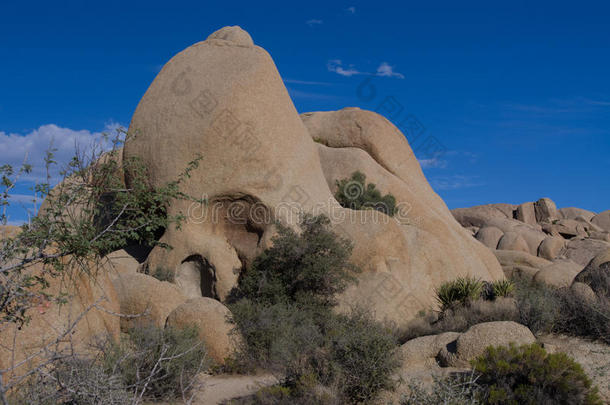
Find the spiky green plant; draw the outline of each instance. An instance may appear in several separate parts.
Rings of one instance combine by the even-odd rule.
[[[494,298],[501,297],[507,297],[512,296],[515,286],[513,282],[507,279],[503,280],[498,280],[491,283],[491,286]]]
[[[483,290],[483,283],[481,280],[471,277],[461,277],[451,281],[444,283],[435,290],[436,298],[440,305],[443,311],[451,308],[458,304],[465,305],[479,298]]]

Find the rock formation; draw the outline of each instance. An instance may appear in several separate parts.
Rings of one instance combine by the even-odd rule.
[[[569,286],[580,271],[595,257],[610,249],[610,233],[604,226],[609,211],[599,214],[573,207],[558,209],[553,201],[546,197],[535,202],[528,202],[517,206],[506,204],[496,204],[451,210],[453,214],[464,228],[474,231],[474,237],[494,251],[507,276],[519,274],[557,286]]]
[[[124,158],[139,156],[148,167],[151,185],[159,186],[177,177],[188,162],[202,155],[200,165],[183,184],[183,190],[195,198],[208,198],[207,207],[177,201],[169,207],[169,214],[184,213],[189,217],[182,230],[168,229],[161,240],[173,246],[173,250],[153,249],[145,265],[149,268],[164,267],[176,272],[176,283],[188,297],[205,296],[223,301],[235,285],[239,274],[251,259],[268,246],[274,231],[274,220],[294,226],[300,212],[328,214],[337,232],[352,239],[355,245],[353,260],[364,270],[359,276],[359,284],[344,294],[343,304],[369,304],[378,317],[404,322],[422,309],[434,306],[433,289],[445,281],[467,275],[489,280],[502,278],[503,274],[495,257],[456,222],[443,202],[429,186],[403,134],[387,120],[375,113],[354,109],[298,115],[271,57],[264,49],[254,45],[249,35],[238,27],[226,27],[173,57],[164,67],[141,100],[130,124],[130,135],[124,147]],[[359,169],[384,192],[395,195],[403,214],[394,219],[372,210],[354,212],[340,207],[332,195],[336,180],[347,177]]]

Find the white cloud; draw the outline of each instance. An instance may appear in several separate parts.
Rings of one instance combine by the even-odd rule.
[[[430,159],[420,159],[418,160],[422,168],[446,168],[448,164],[448,162],[447,161],[436,158],[432,158]]]
[[[400,73],[396,72],[394,72],[393,67],[386,62],[382,62],[377,69],[376,75],[378,76],[385,77],[396,77],[402,79],[404,79],[404,75]]]
[[[442,176],[431,178],[430,182],[432,186],[435,190],[452,190],[464,188],[477,187],[482,186],[485,184],[477,180],[478,176],[453,175],[451,176]]]
[[[57,150],[54,153],[54,159],[57,163],[53,175],[57,177],[57,172],[71,160],[77,149],[84,151],[96,144],[106,150],[112,144],[108,141],[104,141],[103,133],[107,133],[111,139],[116,133],[116,129],[122,126],[115,123],[110,123],[100,132],[93,132],[86,130],[76,130],[60,127],[54,124],[44,125],[24,135],[0,131],[0,165],[9,164],[16,168],[20,167],[24,162],[33,166],[32,173],[21,179],[32,182],[44,180],[46,176],[44,159],[47,151],[50,147]]]
[[[331,86],[334,84],[326,82],[311,81],[292,79],[284,79],[282,80],[286,83],[294,84],[307,85],[316,85],[327,86]]]
[[[342,61],[338,59],[334,59],[336,60],[331,60],[327,62],[327,67],[329,71],[334,72],[340,75],[349,77],[354,75],[365,74],[357,70],[352,66],[354,65],[350,65],[347,69],[342,66]]]
[[[310,26],[310,27],[315,25],[319,25],[323,24],[323,21],[319,19],[311,19],[306,21],[306,24]]]
[[[327,67],[329,71],[348,77],[355,75],[367,75],[383,77],[393,77],[397,78],[404,79],[404,75],[398,72],[394,72],[393,67],[386,62],[382,62],[377,69],[378,70],[374,73],[365,72],[357,70],[354,66],[350,64],[347,68],[344,68],[341,59],[328,60]]]
[[[353,6],[349,7],[345,10],[352,14],[355,14],[356,10],[357,9]]]

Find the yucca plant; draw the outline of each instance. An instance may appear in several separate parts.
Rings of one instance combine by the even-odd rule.
[[[469,302],[480,298],[483,288],[483,283],[481,280],[471,277],[461,277],[449,282],[443,283],[440,287],[435,290],[436,298],[440,305],[443,311],[451,308],[458,304],[465,305]]]
[[[491,287],[493,294],[493,298],[502,297],[507,297],[512,296],[515,286],[513,282],[509,280],[505,279],[506,280],[498,280],[491,283]]]

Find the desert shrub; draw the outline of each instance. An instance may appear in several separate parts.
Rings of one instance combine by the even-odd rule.
[[[561,301],[556,289],[555,289],[544,284],[523,278],[515,278],[516,287],[515,296],[519,310],[520,323],[525,324],[534,334],[549,332],[553,331],[557,320],[561,315]]]
[[[355,210],[370,209],[376,210],[390,216],[395,215],[396,205],[396,200],[394,196],[390,194],[382,195],[380,191],[377,189],[375,184],[370,183],[366,184],[366,176],[362,173],[357,171],[353,173],[349,179],[343,179],[336,182],[338,190],[334,196],[343,207]]]
[[[237,295],[245,297],[258,302],[270,304],[296,302],[326,306],[335,305],[335,295],[345,290],[349,283],[355,281],[353,274],[358,269],[348,262],[352,251],[351,242],[334,234],[329,226],[330,222],[327,217],[321,215],[316,217],[306,216],[301,222],[301,233],[298,234],[293,230],[278,223],[278,236],[273,239],[273,246],[257,257],[241,277]]]
[[[180,397],[190,389],[196,375],[206,369],[210,365],[205,348],[198,338],[198,330],[194,327],[179,329],[168,327],[164,329],[150,325],[131,329],[121,342],[116,344],[112,343],[105,350],[104,365],[109,374],[114,375],[118,373],[129,391],[146,398],[153,399],[168,399]]]
[[[513,299],[509,298],[499,298],[492,301],[481,299],[471,302],[467,305],[463,306],[458,305],[446,310],[441,313],[427,312],[407,323],[400,333],[400,342],[404,343],[409,340],[417,337],[442,333],[451,331],[454,332],[464,332],[472,326],[483,322],[502,321],[520,321],[519,312]]]
[[[303,232],[297,233],[287,228],[281,227],[272,247],[260,255],[245,272],[229,306],[238,329],[244,338],[245,345],[230,363],[237,370],[251,370],[260,367],[271,371],[282,378],[281,387],[261,391],[258,396],[250,398],[251,403],[328,403],[353,403],[372,400],[380,390],[392,388],[392,372],[400,365],[395,357],[397,342],[391,329],[376,322],[364,310],[354,310],[347,314],[339,315],[334,312],[335,296],[355,280],[353,274],[357,269],[348,262],[352,244],[330,232],[328,219],[321,217],[306,217],[301,226]]]
[[[597,390],[583,371],[581,366],[563,353],[548,354],[538,344],[519,346],[512,345],[507,347],[489,347],[483,355],[472,361],[473,368],[479,375],[477,382],[483,389],[482,397],[487,404],[601,404]]]
[[[348,315],[340,315],[335,318],[335,325],[327,332],[330,336],[331,356],[332,363],[337,363],[339,376],[338,382],[343,393],[354,402],[358,403],[362,402],[366,403],[372,399],[382,390],[394,390],[395,382],[391,377],[392,373],[401,365],[401,360],[396,351],[396,340],[392,328],[375,322],[368,312],[356,309]]]
[[[480,399],[481,388],[476,383],[478,376],[473,372],[469,373],[460,373],[445,377],[433,376],[433,384],[427,389],[420,384],[409,384],[409,393],[403,396],[400,401],[400,405],[436,405],[440,404],[449,405],[478,405],[483,403]]]
[[[120,375],[116,374],[109,374],[102,366],[98,360],[78,357],[74,356],[61,359],[54,362],[47,372],[34,375],[23,384],[19,388],[9,399],[9,404],[18,405],[34,404],[41,405],[72,404],[111,405],[121,405],[130,403],[131,396],[127,391]]]
[[[560,303],[560,307],[557,313],[558,317],[554,320],[553,327],[553,332],[585,337],[591,339],[598,339],[610,345],[610,302],[607,298],[600,296],[594,300],[575,294],[571,288],[560,289],[555,292]]]
[[[442,310],[445,310],[453,307],[459,304],[464,305],[481,297],[483,290],[483,282],[477,279],[469,277],[461,277],[452,281],[444,283],[435,290],[436,298],[440,305]]]

